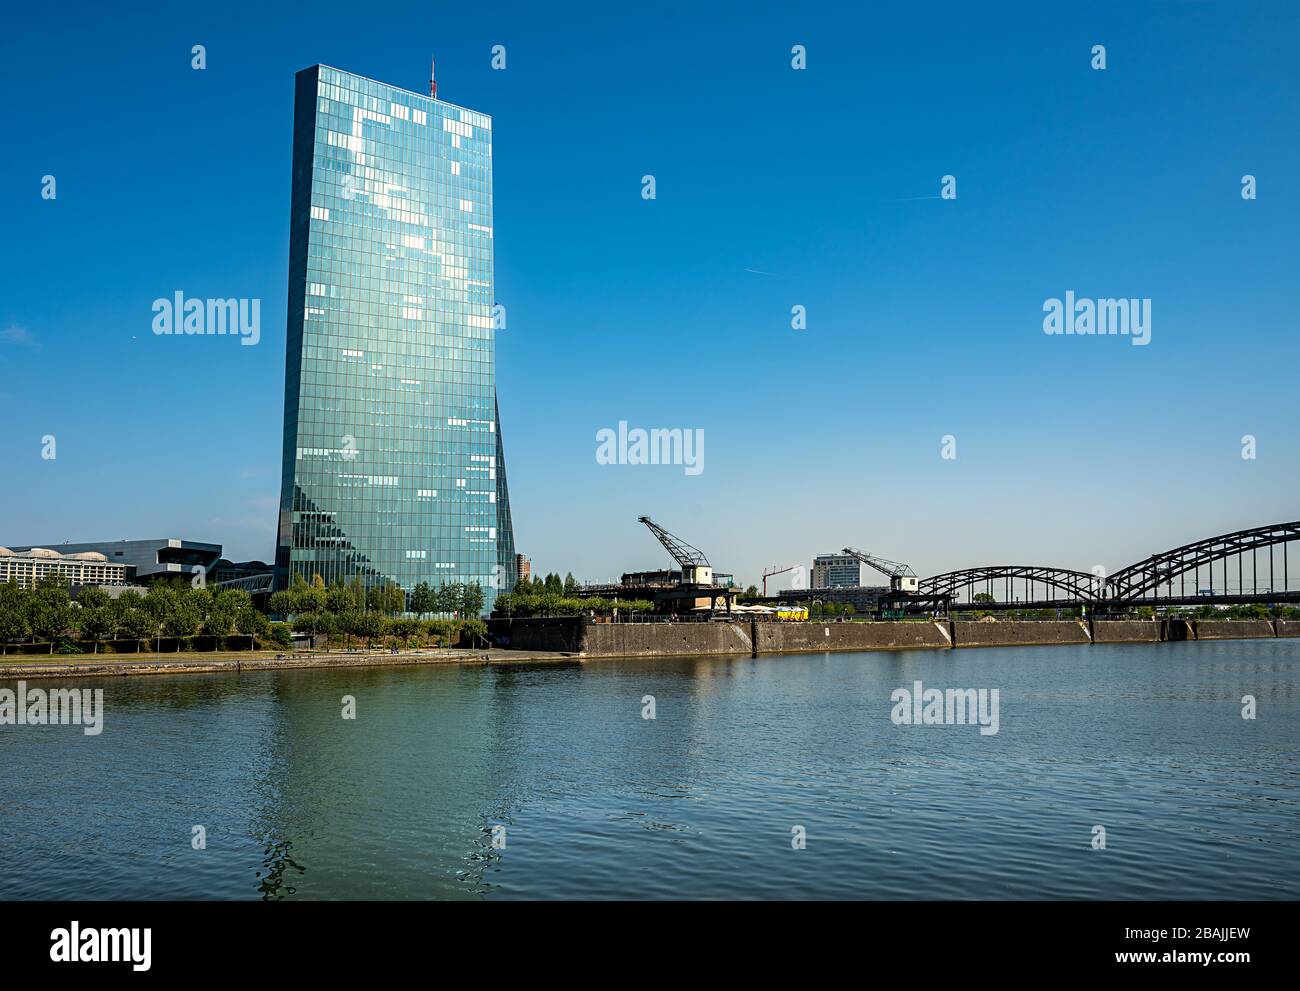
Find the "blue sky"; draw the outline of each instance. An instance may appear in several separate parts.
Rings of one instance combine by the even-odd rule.
[[[224,543],[230,557],[271,559],[278,497],[294,72],[318,61],[423,92],[435,52],[441,97],[494,116],[496,287],[510,320],[497,339],[498,383],[517,544],[539,567],[597,580],[666,559],[635,517],[647,513],[744,579],[849,543],[913,565],[920,574],[995,562],[1117,568],[1151,552],[1222,531],[1297,518],[1300,469],[1296,279],[1300,153],[1297,7],[1290,3],[1121,3],[738,5],[385,4],[68,6],[7,11],[0,33],[4,131],[0,317],[0,543],[175,535]],[[152,336],[150,302],[174,293],[262,299],[262,343]],[[1043,301],[1066,293],[1152,299],[1152,343],[1136,348],[1124,337],[1049,337],[1041,332]],[[704,430],[705,468],[597,465],[595,433],[618,425]],[[191,45],[206,45],[208,69],[190,69]],[[938,199],[942,175],[957,177],[957,199]],[[1241,199],[1242,175],[1257,176],[1258,200]],[[792,45],[807,46],[807,70],[790,68]],[[791,306],[807,307],[807,330],[790,328]],[[1092,45],[1106,45],[1107,69],[1090,68]],[[657,199],[641,199],[642,175],[656,176]],[[506,45],[506,71],[489,67],[495,44]],[[57,200],[40,198],[45,174],[57,177]],[[956,437],[956,460],[940,458],[942,436]],[[57,438],[57,459],[41,459],[43,436]],[[1257,458],[1241,458],[1244,434],[1256,437]]]

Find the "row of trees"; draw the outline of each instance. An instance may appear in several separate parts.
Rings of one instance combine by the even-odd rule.
[[[440,614],[456,618],[478,618],[485,607],[483,588],[475,583],[445,583],[435,589],[425,582],[418,583],[408,596],[397,584],[386,583],[365,587],[358,576],[351,584],[338,580],[327,587],[318,574],[310,583],[300,575],[295,575],[290,587],[270,596],[269,607],[273,614],[296,617],[306,614],[314,614],[339,616],[350,613],[376,613],[383,616],[396,616],[403,613],[414,613],[421,617],[431,614]]]
[[[140,592],[127,591],[115,599],[96,586],[83,589],[75,603],[71,602],[67,580],[53,574],[38,581],[34,587],[25,590],[12,581],[0,586],[0,653],[5,643],[15,640],[49,644],[49,651],[77,652],[79,643],[90,643],[95,653],[102,642],[118,640],[135,641],[137,651],[142,641],[188,637],[199,635],[222,639],[246,635],[250,648],[258,638],[288,643],[288,630],[275,631],[267,617],[254,607],[247,592],[193,587],[183,581],[176,584],[159,582]]]
[[[115,598],[96,586],[83,588],[73,603],[66,580],[52,574],[26,590],[11,582],[0,585],[0,654],[13,642],[46,645],[49,653],[80,653],[87,645],[96,654],[107,641],[133,641],[137,653],[145,642],[174,641],[179,652],[182,640],[196,636],[213,638],[213,650],[220,644],[252,649],[260,642],[280,647],[292,646],[291,628],[307,634],[325,635],[349,647],[357,640],[372,645],[382,641],[395,647],[482,641],[487,625],[477,618],[484,605],[480,586],[444,586],[437,592],[416,588],[410,597],[411,609],[472,617],[428,620],[395,614],[407,611],[407,597],[395,586],[370,588],[342,584],[328,588],[301,580],[272,597],[276,611],[293,617],[292,624],[272,623],[243,590],[195,587],[185,581],[157,582],[145,589],[128,589]]]
[[[521,582],[516,591],[499,595],[496,600],[495,614],[510,617],[539,617],[576,615],[587,612],[606,615],[617,609],[621,615],[652,612],[654,608],[653,602],[645,600],[610,600],[597,598],[583,599],[544,591],[540,594],[534,594],[530,587]],[[519,591],[527,586],[529,591]]]
[[[299,613],[289,625],[300,634],[327,637],[329,642],[349,649],[358,641],[370,646],[382,642],[394,647],[440,646],[447,647],[463,644],[483,644],[487,631],[486,623],[479,619],[420,619],[413,617],[389,617],[375,611],[354,611],[335,614],[324,612]]]
[[[339,579],[327,587],[319,575],[309,582],[297,574],[288,588],[272,594],[268,604],[272,613],[288,617],[290,626],[297,632],[313,636],[325,636],[350,648],[355,637],[371,645],[382,640],[395,647],[434,644],[449,646],[459,642],[476,640],[486,634],[486,625],[479,620],[485,604],[482,586],[475,583],[444,583],[435,589],[422,581],[408,594],[395,584],[387,583],[365,587],[358,577],[348,584]],[[438,614],[447,618],[424,620],[428,614]],[[401,614],[416,613],[416,618]]]
[[[527,596],[539,597],[547,594],[572,597],[582,587],[570,571],[562,580],[556,573],[548,573],[544,578],[537,575],[532,576],[531,580],[518,582],[514,591]]]

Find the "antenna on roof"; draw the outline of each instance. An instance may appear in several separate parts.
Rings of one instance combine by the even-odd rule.
[[[435,66],[435,60],[431,57],[430,93],[430,98],[436,98],[437,88]]]

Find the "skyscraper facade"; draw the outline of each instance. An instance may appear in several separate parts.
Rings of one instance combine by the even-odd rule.
[[[483,585],[487,605],[513,584],[513,542],[495,390],[491,119],[484,114],[325,66],[313,66],[296,76],[282,484],[276,562],[278,584],[297,576],[401,585],[473,582]]]

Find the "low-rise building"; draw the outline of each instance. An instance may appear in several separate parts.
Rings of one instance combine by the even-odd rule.
[[[56,553],[63,556],[91,553],[101,554],[111,564],[132,567],[135,581],[150,582],[162,578],[191,578],[200,572],[206,577],[221,559],[222,545],[174,538],[148,539],[18,546],[10,545],[16,555],[44,548],[57,548]]]
[[[31,588],[44,578],[53,574],[75,585],[123,585],[134,576],[134,567],[128,564],[110,562],[103,553],[95,551],[82,551],[63,553],[47,548],[31,547],[19,550],[0,546],[0,583],[15,582],[22,588]]]
[[[881,609],[890,594],[888,586],[865,586],[857,585],[804,589],[787,589],[753,601],[769,605],[785,602],[813,605],[817,603],[832,603],[842,606],[848,604],[853,606],[855,615],[864,616],[875,614]]]

